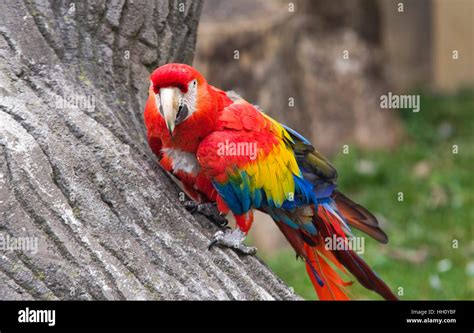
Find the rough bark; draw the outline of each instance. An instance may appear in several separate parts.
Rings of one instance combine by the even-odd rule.
[[[0,250],[0,299],[297,299],[296,295],[255,257],[242,257],[230,250],[206,250],[206,245],[216,229],[207,219],[193,217],[184,210],[178,200],[178,189],[158,166],[153,155],[146,146],[142,115],[150,71],[158,65],[171,61],[191,62],[201,2],[186,0],[181,13],[178,1],[78,1],[10,0],[1,4],[0,18],[0,234],[4,237],[38,237],[39,252]]]

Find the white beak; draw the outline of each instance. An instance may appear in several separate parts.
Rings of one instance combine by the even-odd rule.
[[[160,95],[161,105],[165,121],[171,137],[175,126],[176,117],[179,104],[179,94],[181,93],[179,89],[174,87],[169,87],[165,88],[160,88]]]

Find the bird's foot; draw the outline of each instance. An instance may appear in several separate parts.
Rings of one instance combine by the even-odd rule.
[[[232,248],[244,254],[252,255],[257,252],[257,247],[250,247],[243,244],[246,236],[240,229],[229,230],[229,229],[224,231],[218,231],[213,237],[213,238],[208,246],[209,251],[214,245],[221,245],[227,247]]]
[[[213,222],[217,226],[220,228],[224,228],[227,227],[228,223],[227,219],[219,212],[215,203],[199,203],[192,200],[184,201],[184,206],[189,212],[193,214],[198,213],[205,216]]]

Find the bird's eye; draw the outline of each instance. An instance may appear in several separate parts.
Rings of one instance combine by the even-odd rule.
[[[195,79],[193,82],[193,87],[196,87],[197,86],[197,82]]]

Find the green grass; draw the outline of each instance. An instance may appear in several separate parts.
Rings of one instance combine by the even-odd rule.
[[[396,292],[400,286],[404,289],[402,299],[474,299],[474,244],[473,240],[474,206],[474,134],[474,91],[464,91],[451,96],[421,94],[421,110],[418,114],[405,109],[399,111],[408,138],[394,151],[362,151],[352,146],[349,155],[339,154],[332,159],[339,172],[338,186],[342,191],[377,215],[390,239],[388,246],[366,237],[364,258],[371,266]],[[288,249],[265,259],[276,273],[306,299],[317,299],[307,276],[303,262],[295,260],[294,252]],[[349,288],[354,299],[381,299],[378,295],[363,288],[358,284]],[[404,202],[398,202],[398,192],[404,192]],[[453,145],[459,145],[459,154],[453,154]],[[453,248],[453,240],[458,240],[458,248]]]

